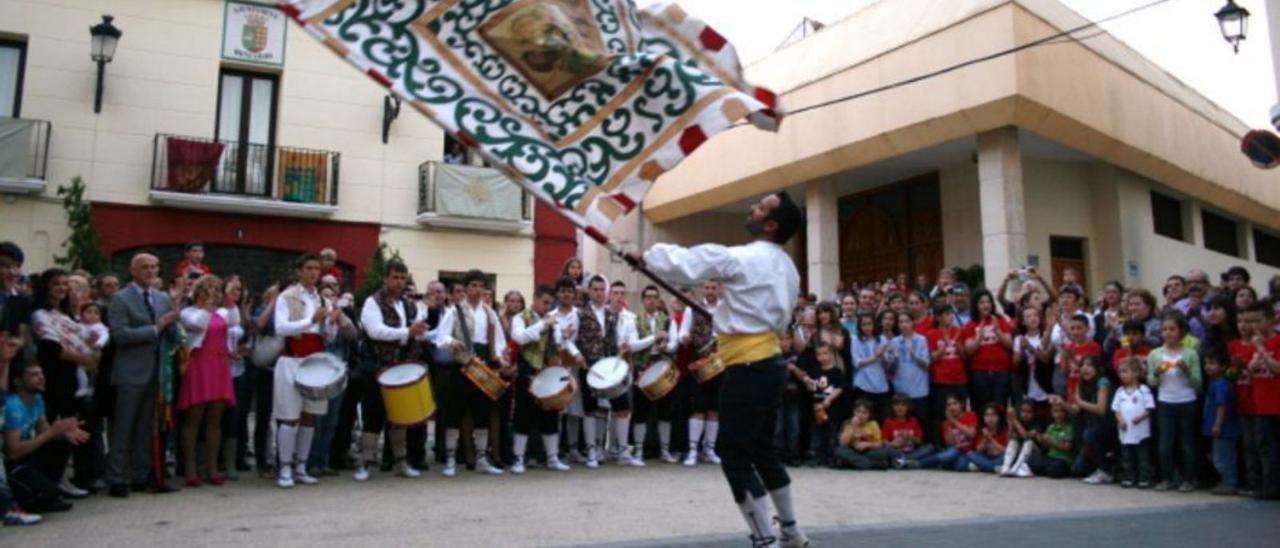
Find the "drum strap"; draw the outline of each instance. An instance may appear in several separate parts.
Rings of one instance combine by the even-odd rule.
[[[461,303],[455,304],[455,312],[457,315],[457,324],[459,327],[461,337],[466,348],[470,349],[474,349],[472,333],[472,327],[474,320],[466,312]],[[494,332],[497,319],[495,314],[491,314],[487,306],[482,305],[481,308],[482,313],[486,314],[488,343],[489,355],[485,357],[485,362],[492,362],[495,358],[495,341]]]

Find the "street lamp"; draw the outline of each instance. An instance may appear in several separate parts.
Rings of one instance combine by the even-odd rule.
[[[1238,54],[1239,43],[1246,38],[1248,18],[1250,14],[1248,10],[1237,5],[1234,0],[1227,0],[1226,4],[1219,10],[1215,14],[1220,26],[1224,39],[1232,46],[1234,51]]]
[[[97,63],[98,69],[94,108],[94,113],[100,113],[101,109],[104,84],[105,64],[112,61],[116,48],[122,32],[112,24],[113,16],[109,15],[102,15],[102,22],[90,28],[91,38],[91,59]]]

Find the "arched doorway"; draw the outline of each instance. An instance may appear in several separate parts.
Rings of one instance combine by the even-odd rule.
[[[839,208],[840,218],[841,280],[863,284],[883,281],[905,272],[911,282],[917,274],[925,274],[932,280],[943,265],[941,209],[937,174],[930,174],[840,198]]]

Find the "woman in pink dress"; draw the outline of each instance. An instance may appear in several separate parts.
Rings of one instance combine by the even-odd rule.
[[[181,433],[181,442],[186,468],[187,486],[198,487],[205,481],[213,485],[223,485],[226,476],[215,473],[221,438],[222,415],[227,407],[235,405],[235,394],[232,380],[228,338],[229,323],[218,310],[218,304],[222,302],[223,281],[214,275],[205,275],[197,280],[193,288],[193,304],[182,310],[180,318],[189,351],[189,362],[181,384],[177,407],[188,414]],[[196,468],[199,461],[195,454],[197,436],[203,424],[205,432],[204,459],[208,472],[202,479]]]

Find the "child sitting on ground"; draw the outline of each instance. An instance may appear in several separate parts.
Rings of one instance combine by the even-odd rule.
[[[1070,474],[1073,458],[1073,444],[1074,432],[1066,405],[1062,400],[1055,399],[1051,404],[1051,413],[1052,422],[1045,432],[1036,435],[1036,447],[1026,461],[1026,468],[1015,473],[1019,477],[1046,476],[1055,479],[1065,478]]]
[[[963,454],[973,450],[978,426],[978,419],[976,414],[971,411],[966,411],[964,404],[958,396],[951,395],[946,398],[945,407],[945,416],[940,432],[948,447],[939,452],[921,459],[916,466],[908,464],[909,467],[954,469],[956,463]]]
[[[898,453],[893,447],[884,443],[879,426],[873,418],[873,403],[868,399],[859,399],[855,404],[852,418],[847,421],[840,435],[840,447],[835,450],[835,468],[852,468],[856,470],[887,470],[890,459]]]
[[[1125,488],[1137,487],[1145,489],[1150,487],[1154,476],[1154,471],[1151,460],[1151,417],[1155,407],[1155,401],[1150,389],[1140,382],[1143,365],[1138,357],[1130,357],[1119,365],[1118,372],[1121,386],[1117,391],[1110,407],[1115,415],[1121,446],[1121,457],[1122,463],[1121,486]]]
[[[1025,477],[1030,477],[1031,473],[1027,463],[1028,458],[1036,449],[1036,437],[1044,431],[1044,427],[1037,417],[1037,405],[1032,399],[1024,399],[1018,406],[1016,411],[1010,407],[1007,418],[1009,437],[1004,458],[998,472],[1001,477],[1015,477],[1021,470],[1025,470]]]
[[[893,462],[894,467],[900,468],[905,467],[908,462],[915,463],[934,452],[933,446],[924,442],[924,432],[918,420],[913,416],[912,399],[903,394],[895,394],[892,400],[892,416],[886,420],[882,432],[887,442],[896,452]]]
[[[1008,434],[1004,419],[1003,408],[998,404],[993,402],[986,405],[983,412],[983,425],[974,444],[974,449],[964,454],[957,461],[955,467],[957,471],[979,471],[989,473],[993,473],[997,467],[1001,465],[1008,441]]]
[[[1224,375],[1226,358],[1214,353],[1204,355],[1204,372],[1209,379],[1204,408],[1203,434],[1212,439],[1212,462],[1221,479],[1220,484],[1211,492],[1215,495],[1235,496],[1238,483],[1237,445],[1240,435],[1240,426],[1236,411],[1233,382]]]
[[[1067,402],[1068,411],[1075,417],[1075,427],[1080,436],[1082,443],[1073,467],[1073,474],[1078,477],[1088,475],[1083,481],[1089,484],[1106,484],[1112,481],[1111,475],[1105,470],[1109,448],[1114,437],[1110,431],[1112,423],[1109,417],[1110,407],[1111,381],[1102,374],[1099,367],[1099,356],[1089,355],[1081,359],[1080,374],[1080,382],[1074,399]]]

